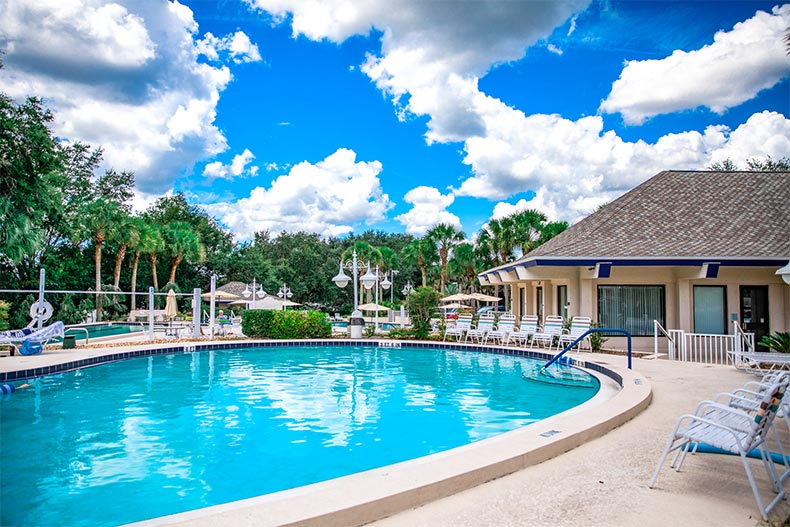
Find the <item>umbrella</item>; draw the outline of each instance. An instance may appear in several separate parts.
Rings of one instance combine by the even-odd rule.
[[[380,311],[389,310],[389,308],[385,306],[380,305],[373,303],[367,303],[358,306],[358,309],[364,311]]]
[[[176,295],[174,290],[170,289],[167,295],[164,313],[165,318],[174,319],[177,315],[177,308]]]
[[[469,296],[473,297],[472,298],[480,301],[487,302],[498,302],[501,300],[500,297],[482,294],[483,293],[475,293]]]
[[[449,309],[467,309],[470,307],[468,306],[463,304],[457,303],[451,303],[449,304],[440,306],[440,309],[444,310]]]
[[[215,292],[215,299],[222,300],[239,299],[239,296],[222,290],[217,289]],[[210,298],[212,293],[206,292],[201,295],[202,298]]]
[[[282,301],[282,305],[287,307],[288,306],[298,306],[302,305],[302,304],[288,300],[284,300],[286,301]]]
[[[455,302],[474,299],[474,295],[470,295],[462,293],[458,293],[443,298],[439,301],[444,302]]]

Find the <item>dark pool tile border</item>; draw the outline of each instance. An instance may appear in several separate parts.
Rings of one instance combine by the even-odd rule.
[[[373,346],[409,348],[414,349],[459,349],[467,351],[516,356],[542,360],[552,359],[552,354],[523,348],[498,347],[454,342],[377,340],[373,339],[351,340],[316,340],[241,341],[229,343],[200,343],[127,351],[92,357],[45,367],[5,372],[0,372],[0,382],[17,381],[61,373],[112,362],[140,357],[184,353],[251,348],[276,348],[296,345],[313,346]],[[584,362],[584,367],[611,378],[622,387],[623,377],[614,371],[595,363],[573,358],[576,362]]]

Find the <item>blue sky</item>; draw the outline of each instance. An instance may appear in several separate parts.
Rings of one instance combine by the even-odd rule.
[[[337,236],[369,229],[420,234],[437,222],[452,223],[472,238],[488,219],[535,207],[553,219],[573,222],[664,169],[700,169],[729,157],[742,166],[749,157],[790,157],[790,60],[781,39],[790,25],[790,5],[765,2],[436,1],[336,0],[204,0],[177,2],[158,0],[7,0],[0,8],[0,48],[5,52],[0,89],[15,98],[40,95],[55,112],[55,132],[66,140],[82,140],[105,150],[105,167],[133,170],[137,177],[136,207],[143,208],[158,196],[178,191],[202,206],[245,241],[256,231],[312,231]]]

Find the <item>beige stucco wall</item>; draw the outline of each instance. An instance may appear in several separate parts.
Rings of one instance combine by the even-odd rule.
[[[597,288],[598,284],[623,285],[661,285],[665,287],[666,312],[666,328],[693,332],[693,286],[698,285],[726,285],[728,321],[733,316],[740,318],[740,285],[768,285],[769,321],[770,331],[790,331],[790,285],[785,284],[775,273],[776,268],[721,267],[717,278],[703,278],[701,267],[612,267],[610,279],[594,279],[593,270],[586,267],[544,267],[529,269],[528,273],[522,273],[516,282],[511,284],[513,302],[512,309],[518,316],[538,313],[536,292],[538,287],[542,287],[544,292],[544,316],[558,313],[556,289],[558,285],[568,285],[569,316],[580,315],[598,319],[597,304]],[[653,349],[653,342],[652,337],[634,339],[634,349],[647,351]],[[606,344],[615,347],[624,347],[624,339],[613,338]],[[525,313],[520,309],[519,294],[525,294]],[[727,329],[732,332],[731,322]]]

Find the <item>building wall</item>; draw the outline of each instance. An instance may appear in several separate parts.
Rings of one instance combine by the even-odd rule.
[[[534,278],[511,284],[514,299],[518,299],[520,294],[524,294],[526,310],[522,313],[518,302],[513,302],[513,311],[519,317],[524,314],[538,313],[536,291],[538,286],[544,289],[544,316],[557,313],[556,286],[568,285],[569,316],[579,315],[598,320],[597,297],[597,285],[663,285],[665,289],[666,314],[665,329],[681,329],[687,332],[694,332],[693,290],[695,285],[722,285],[726,287],[727,332],[732,333],[732,320],[740,320],[740,285],[768,286],[769,321],[770,332],[790,331],[790,285],[785,284],[780,277],[776,276],[774,268],[721,268],[717,278],[704,278],[700,267],[612,267],[610,278],[602,279],[594,278],[592,269],[581,267],[547,267],[529,269]],[[634,338],[634,350],[653,351],[653,337]],[[625,339],[611,337],[606,346],[625,349]]]

